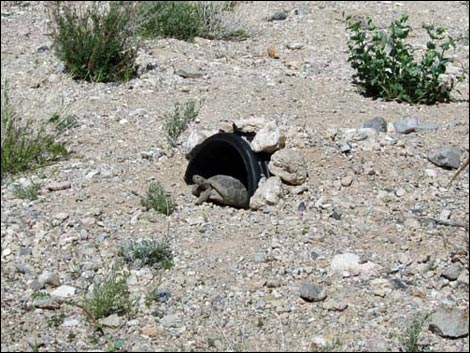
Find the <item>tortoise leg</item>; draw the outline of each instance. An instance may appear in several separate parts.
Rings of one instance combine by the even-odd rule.
[[[199,196],[198,200],[196,201],[196,205],[200,205],[204,202],[208,200],[211,194],[212,190],[213,189],[209,188],[208,189],[202,192]]]

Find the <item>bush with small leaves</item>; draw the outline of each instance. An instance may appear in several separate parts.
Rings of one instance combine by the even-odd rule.
[[[158,269],[170,269],[173,265],[173,256],[168,240],[159,241],[152,239],[141,239],[139,240],[132,240],[124,242],[119,249],[119,255],[123,257],[128,263],[132,263],[138,267],[149,266]]]
[[[175,204],[171,196],[168,195],[161,185],[157,182],[151,182],[148,187],[145,197],[143,197],[141,201],[142,205],[148,209],[153,209],[156,211],[165,215],[169,215],[173,212],[175,208]]]

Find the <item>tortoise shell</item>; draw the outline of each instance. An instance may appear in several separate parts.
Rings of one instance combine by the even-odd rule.
[[[248,207],[249,201],[249,194],[242,182],[235,178],[227,175],[216,175],[206,179],[198,175],[194,175],[193,178],[194,183],[196,184],[193,189],[193,194],[199,197],[197,204],[200,204],[206,201],[214,201],[221,204],[231,206],[244,208]]]

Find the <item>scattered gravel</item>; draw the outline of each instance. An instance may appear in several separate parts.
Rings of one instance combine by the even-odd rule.
[[[347,61],[347,38],[341,14],[370,15],[383,27],[407,12],[413,31],[412,44],[424,46],[427,38],[422,22],[447,26],[454,38],[468,32],[466,2],[241,2],[236,9],[252,35],[245,41],[198,40],[195,44],[171,39],[145,40],[138,54],[139,67],[146,68],[138,78],[122,84],[76,82],[62,72],[63,64],[54,56],[45,2],[1,2],[2,79],[9,80],[11,102],[21,115],[43,120],[62,108],[76,115],[78,126],[67,130],[63,138],[72,153],[69,158],[21,177],[45,179],[37,201],[18,199],[13,190],[14,179],[5,181],[1,187],[1,351],[106,351],[119,345],[127,351],[191,351],[280,350],[398,351],[408,323],[428,315],[418,343],[432,351],[468,351],[469,263],[469,178],[467,169],[447,188],[454,171],[433,164],[428,158],[431,152],[450,144],[465,158],[469,137],[468,80],[460,85],[452,103],[429,106],[372,100],[359,94],[351,79],[353,72]],[[163,115],[189,99],[204,100],[198,117],[186,133],[217,130],[223,123],[250,118],[274,121],[285,133],[285,148],[297,151],[302,155],[301,186],[283,185],[277,201],[254,210],[239,210],[205,203],[199,207],[183,177],[187,164],[184,145],[172,150],[167,145],[162,127]],[[70,304],[70,300],[79,303],[109,272],[113,265],[127,266],[119,262],[118,248],[126,240],[148,238],[168,240],[174,255],[174,267],[163,271],[129,268],[128,284],[134,305],[131,315],[106,317],[105,336],[98,334],[79,307]],[[168,217],[143,209],[141,199],[150,182],[156,180],[176,199],[176,211]],[[449,72],[468,67],[468,45],[459,45]],[[416,117],[420,123],[403,134],[394,130],[394,124],[408,117]],[[271,59],[266,52],[270,42],[279,50],[279,60]]]

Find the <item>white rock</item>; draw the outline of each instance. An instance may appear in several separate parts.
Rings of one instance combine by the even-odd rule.
[[[343,138],[344,141],[348,142],[356,140],[357,133],[357,129],[346,129],[341,131]]]
[[[190,134],[186,141],[183,144],[183,148],[185,152],[189,152],[196,146],[201,143],[206,139],[211,136],[217,133],[219,131],[198,130],[192,130]]]
[[[262,129],[267,125],[267,122],[265,118],[259,118],[251,117],[253,118],[249,118],[240,120],[233,122],[236,131],[238,131],[248,133],[256,133]]]
[[[68,219],[69,218],[69,214],[64,212],[59,212],[61,213],[57,213],[54,217],[54,219],[61,221],[64,221]]]
[[[296,50],[300,49],[304,47],[304,43],[300,42],[290,42],[286,44],[287,48],[292,50]]]
[[[121,326],[123,322],[123,321],[117,314],[113,314],[109,316],[100,320],[100,322],[103,326],[113,328],[117,328]]]
[[[71,183],[68,181],[64,181],[60,182],[52,182],[50,183],[46,186],[49,191],[58,191],[65,190],[71,188]]]
[[[62,323],[61,327],[71,327],[78,326],[80,323],[81,322],[77,319],[69,319],[71,320],[66,320]]]
[[[438,174],[436,170],[434,169],[425,169],[425,173],[428,177],[435,178],[439,175]]]
[[[51,292],[51,296],[53,297],[60,298],[69,298],[74,296],[75,294],[76,288],[66,285],[62,285]]]
[[[360,271],[360,267],[359,262],[360,259],[358,255],[350,253],[335,255],[330,265],[330,272],[337,274],[343,274],[346,270],[346,272],[357,273]]]
[[[278,176],[287,183],[294,185],[299,185],[305,182],[308,176],[307,168],[305,160],[303,156],[299,151],[291,149],[285,149],[278,151],[272,155],[271,160],[269,164],[269,169],[272,174]]]
[[[265,181],[260,182],[260,184],[254,195],[250,198],[250,207],[255,210],[259,209],[266,205],[274,205],[278,204],[282,195],[283,191],[281,179],[278,177],[271,177]]]
[[[263,152],[272,153],[284,147],[286,138],[281,130],[274,122],[270,122],[257,133],[255,137],[251,143],[253,151],[258,152]]]
[[[369,278],[375,276],[377,276],[382,268],[383,267],[375,263],[369,261],[369,262],[364,263],[359,265],[359,268],[361,277],[365,278]]]
[[[350,176],[346,176],[341,179],[341,184],[343,187],[347,187],[351,186],[352,182],[353,182],[353,178]]]
[[[381,297],[384,297],[392,292],[391,283],[386,279],[381,278],[378,278],[374,279],[370,282],[371,288],[373,291],[374,295]]]

